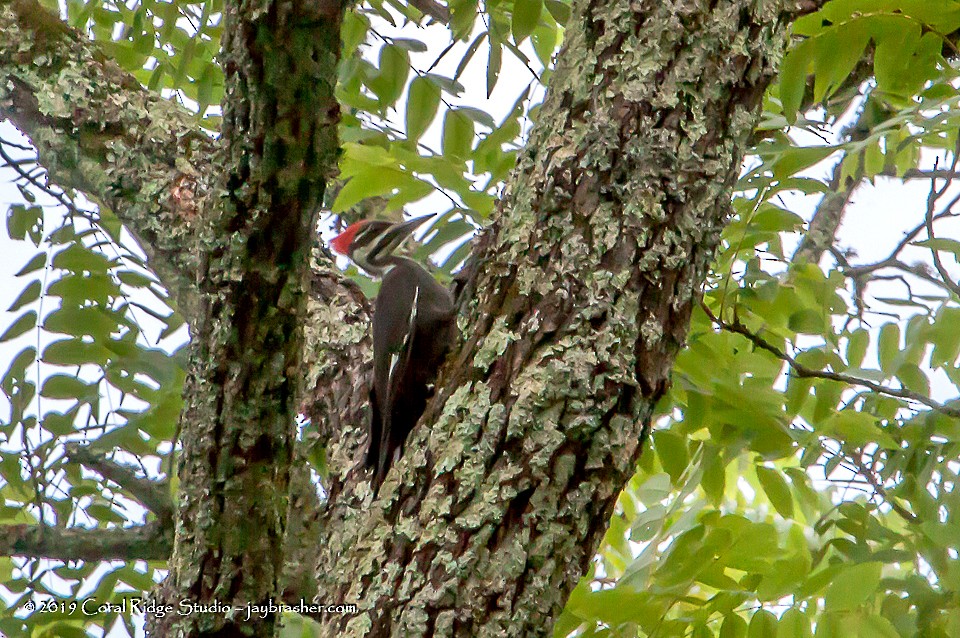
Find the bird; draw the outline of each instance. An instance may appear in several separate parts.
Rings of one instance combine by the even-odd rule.
[[[413,232],[433,216],[432,214],[397,223],[378,220],[361,220],[350,225],[329,242],[334,252],[347,257],[370,276],[382,280],[376,299],[372,323],[374,377],[370,395],[371,416],[368,429],[368,446],[363,466],[373,470],[372,487],[375,498],[390,468],[402,456],[405,440],[424,411],[440,367],[457,339],[456,314],[453,295],[422,266],[412,259],[393,254]]]

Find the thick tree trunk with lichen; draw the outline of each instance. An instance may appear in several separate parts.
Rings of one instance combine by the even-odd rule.
[[[342,6],[339,2],[229,4],[223,60],[229,80],[221,147],[197,128],[194,115],[143,89],[138,82],[104,57],[97,47],[34,0],[0,0],[0,117],[13,121],[33,142],[52,182],[79,190],[100,204],[101,216],[115,214],[137,238],[192,329],[194,351],[180,432],[183,440],[177,545],[160,603],[266,604],[280,595],[293,601],[316,594],[312,571],[316,495],[306,467],[290,467],[301,365],[312,368],[316,350],[334,353],[343,333],[317,311],[327,303],[318,293],[337,299],[354,291],[332,272],[332,263],[319,253],[313,271],[331,273],[322,289],[305,286],[316,215],[325,181],[335,170],[337,107],[333,92]],[[116,530],[37,528],[38,535],[26,528],[6,545],[12,554],[52,558],[73,547],[71,558],[85,560],[160,560],[168,557],[174,530],[167,485],[157,483],[157,502],[132,494],[159,519],[140,528]],[[272,635],[275,617],[243,623],[224,621],[224,614],[147,615],[155,635],[195,635],[242,630],[245,634]],[[77,453],[74,459],[131,488],[128,470]],[[304,291],[315,296],[306,308]],[[291,509],[289,535],[284,523]]]
[[[328,635],[544,635],[596,550],[618,493],[640,454],[654,404],[660,398],[729,205],[729,192],[762,95],[781,55],[786,27],[798,12],[817,8],[820,0],[577,1],[549,95],[493,226],[482,236],[463,280],[460,323],[464,340],[448,362],[435,398],[375,503],[360,465],[364,442],[369,307],[320,251],[314,254],[311,276],[305,276],[313,214],[334,159],[335,105],[331,83],[338,49],[340,5],[330,2],[228,4],[223,60],[228,80],[222,149],[195,130],[189,115],[149,94],[33,0],[0,0],[0,72],[0,116],[11,118],[35,143],[53,179],[82,190],[118,215],[138,237],[191,323],[194,348],[182,422],[184,449],[176,547],[161,602],[265,604],[278,594],[319,593],[317,602],[358,604],[359,615],[321,617]],[[284,530],[287,504],[297,512],[311,501],[304,475],[289,479],[296,387],[301,379],[312,392],[299,407],[317,425],[316,444],[328,447],[328,503],[318,520],[306,515]],[[159,635],[272,635],[273,621],[247,623],[240,612],[169,617],[151,628]],[[302,487],[288,500],[288,482]]]
[[[377,500],[372,502],[352,444],[336,460],[317,574],[321,589],[329,598],[361,606],[356,617],[324,617],[328,636],[530,636],[551,634],[551,624],[596,552],[621,487],[634,471],[655,403],[661,397],[730,206],[730,192],[764,92],[780,60],[795,7],[785,3],[730,0],[715,2],[577,1],[547,98],[494,223],[479,242],[462,301],[461,327],[465,340],[447,364],[436,396]]]
[[[176,606],[180,600],[229,606],[231,611],[167,616],[149,627],[153,635],[233,635],[272,636],[279,616],[273,604],[282,586],[288,496],[304,339],[305,289],[316,220],[325,182],[335,161],[338,112],[333,95],[339,49],[340,3],[335,0],[292,2],[259,1],[226,4],[222,53],[228,98],[224,102],[222,204],[207,210],[204,261],[197,273],[201,312],[192,326],[191,356],[182,415],[181,493],[174,550],[158,602]],[[250,622],[249,604],[265,609],[260,622]]]

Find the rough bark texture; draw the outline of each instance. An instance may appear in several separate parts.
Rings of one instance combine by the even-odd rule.
[[[216,144],[197,129],[195,115],[143,89],[138,82],[100,54],[96,46],[33,0],[0,0],[0,116],[14,122],[37,146],[41,162],[58,184],[79,189],[116,213],[150,256],[150,263],[177,300],[179,310],[193,326],[199,315],[198,267],[200,263],[199,230],[217,196]],[[303,387],[311,390],[319,379],[329,384],[337,403],[350,394],[338,386],[340,365],[363,366],[370,353],[364,349],[368,316],[361,305],[347,313],[360,313],[344,317],[340,302],[364,298],[336,269],[328,254],[319,251],[313,269],[313,284],[309,285],[308,317],[303,322],[306,340],[303,368],[314,373]],[[156,560],[169,557],[173,533],[172,519],[123,481],[121,486],[161,518],[160,525],[126,530],[116,537],[103,537],[100,530],[84,530],[64,541],[58,530],[45,529],[39,536],[27,530],[9,539],[8,554],[53,557],[68,547],[78,548],[77,558],[122,558]],[[306,480],[308,470],[294,465],[298,476],[291,480],[291,525],[284,597],[295,602],[302,596],[313,597],[314,526],[318,507],[315,487]],[[325,46],[335,47],[337,24],[323,24]],[[301,458],[324,443],[310,430]],[[318,177],[331,168],[335,159],[328,152],[324,166],[314,165]],[[109,460],[93,468],[99,472],[110,471]],[[343,417],[350,422],[362,423],[348,410]],[[73,460],[90,466],[88,458],[77,456]],[[62,549],[50,545],[59,538],[65,543]],[[154,487],[166,496],[168,487],[158,484]],[[353,330],[343,330],[344,322],[355,324]],[[322,424],[330,420],[318,416],[313,423]],[[357,374],[352,382],[363,382],[363,374]],[[357,399],[354,410],[362,409],[364,403]]]
[[[159,602],[176,605],[180,599],[233,606],[232,612],[166,616],[151,628],[154,636],[272,636],[278,613],[271,609],[263,622],[249,622],[243,609],[247,605],[269,606],[280,593],[289,484],[306,315],[304,290],[324,183],[336,162],[338,108],[333,94],[339,51],[340,3],[332,0],[283,2],[257,1],[227,2],[221,58],[227,79],[224,108],[221,206],[209,209],[201,241],[203,262],[198,273],[201,315],[192,327],[192,349],[182,417],[181,496],[174,551]]]
[[[30,137],[51,177],[62,186],[76,188],[114,213],[140,241],[152,267],[176,299],[181,313],[189,320],[195,318],[197,300],[192,276],[197,266],[196,234],[199,209],[203,207],[210,187],[213,140],[198,130],[193,115],[139,85],[136,79],[105,58],[84,37],[68,27],[35,0],[0,0],[0,118],[7,118]]]
[[[105,530],[45,528],[31,524],[4,525],[0,539],[0,555],[38,557],[63,561],[152,560],[165,560],[169,555],[172,545],[172,535],[159,524],[153,522],[139,527]]]
[[[761,98],[781,57],[793,11],[815,8],[746,0],[643,2],[575,1],[563,51],[541,113],[494,223],[479,244],[465,290],[461,327],[465,341],[448,363],[436,396],[375,503],[357,468],[335,464],[317,574],[321,590],[332,599],[361,606],[357,617],[324,617],[327,636],[549,636],[552,622],[596,551],[620,489],[633,472],[655,403],[665,390],[673,360],[686,335],[690,312],[729,210],[730,194]],[[356,458],[333,447],[333,459]]]
[[[351,467],[362,458],[367,408],[372,341],[369,332],[370,304],[356,285],[342,277],[341,273],[321,250],[316,250],[308,286],[307,315],[303,365],[305,394],[315,398],[301,405],[301,412],[309,421],[298,446],[292,474],[283,588],[283,599],[294,605],[303,599],[324,604],[339,604],[317,588],[315,570],[318,540],[322,533],[322,521],[318,518],[322,505],[309,478],[309,469],[304,459],[336,467]],[[337,436],[352,443],[331,448],[328,443]],[[339,456],[330,457],[335,450]]]

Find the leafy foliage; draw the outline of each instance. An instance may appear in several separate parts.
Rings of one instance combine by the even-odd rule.
[[[713,270],[649,447],[623,494],[594,567],[573,593],[556,627],[557,636],[892,637],[960,635],[956,498],[958,407],[932,398],[958,396],[960,345],[958,291],[950,276],[960,243],[933,230],[951,217],[958,137],[957,42],[960,5],[952,0],[836,0],[797,22],[779,82],[769,91]],[[84,468],[69,456],[69,445],[80,440],[156,479],[167,466],[180,402],[182,322],[138,251],[108,211],[89,212],[37,175],[38,167],[9,156],[22,197],[5,214],[8,236],[37,248],[17,275],[18,287],[0,343],[15,345],[0,383],[10,414],[0,424],[0,472],[4,522],[108,529],[136,525],[151,517],[128,490]],[[434,259],[447,276],[466,258],[469,237],[489,219],[548,80],[570,7],[559,0],[450,1],[448,24],[397,0],[371,0],[346,15],[338,94],[342,106],[340,183],[330,190],[328,221],[332,226],[364,216],[440,213],[417,254]],[[215,135],[224,80],[216,59],[223,7],[220,2],[72,1],[48,4],[147,87],[196,111],[199,125]],[[73,636],[120,622],[132,631],[130,613],[106,612],[82,618],[64,611],[25,613],[23,603],[33,597],[68,604],[87,596],[111,602],[150,588],[159,573],[155,564],[4,560],[4,633]],[[814,253],[786,250],[809,233],[833,197],[885,179],[928,179],[930,195],[911,212],[916,227],[886,260],[864,264],[836,242],[834,228]],[[309,623],[297,619],[287,631],[310,634]],[[820,202],[811,223],[806,212],[811,200]]]
[[[557,626],[556,635],[603,636],[952,636],[960,633],[960,612],[955,603],[958,538],[956,534],[957,408],[930,400],[931,384],[941,396],[957,397],[959,342],[956,335],[957,294],[949,277],[933,277],[928,266],[905,263],[901,254],[915,245],[954,256],[952,240],[934,238],[926,223],[951,217],[948,192],[957,141],[957,93],[953,40],[960,16],[957,3],[861,2],[838,0],[795,23],[796,41],[786,58],[779,83],[768,94],[757,144],[736,189],[734,210],[685,350],[677,360],[672,390],[659,406],[660,420],[639,471],[624,492],[592,574],[580,583]],[[886,260],[855,266],[853,249],[834,248],[831,235],[826,263],[819,265],[784,250],[806,230],[799,197],[831,192],[831,185],[814,176],[828,161],[843,191],[885,177],[930,179],[930,196],[911,213],[917,226]],[[951,171],[926,171],[932,152],[946,149]],[[889,295],[892,280],[901,282],[907,293]]]
[[[148,515],[124,488],[84,469],[70,458],[69,446],[83,442],[92,450],[128,464],[135,459],[144,471],[155,475],[169,450],[181,404],[180,393],[183,377],[177,347],[157,347],[180,329],[184,321],[166,307],[166,294],[149,272],[138,251],[126,248],[116,219],[82,210],[62,192],[53,192],[69,213],[47,232],[41,207],[12,206],[6,219],[10,238],[28,239],[41,249],[15,276],[22,290],[7,311],[15,316],[0,342],[17,349],[0,381],[0,386],[9,406],[9,417],[0,422],[3,444],[0,466],[3,525],[42,521],[52,526],[114,529],[142,522]],[[7,635],[43,630],[54,635],[84,635],[77,615],[48,609],[32,614],[26,623],[9,614],[31,601],[52,597],[71,600],[81,592],[99,602],[109,602],[125,591],[144,591],[153,584],[157,568],[142,562],[108,565],[21,560],[3,583],[11,601],[7,617],[0,619],[0,630]],[[118,619],[117,611],[83,618],[109,626]],[[129,610],[122,619],[132,628]],[[183,343],[182,333],[171,343]]]

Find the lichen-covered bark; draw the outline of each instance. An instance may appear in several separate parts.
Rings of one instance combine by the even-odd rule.
[[[179,600],[233,605],[230,613],[202,613],[157,619],[151,630],[157,636],[272,636],[278,614],[270,611],[262,622],[248,622],[242,608],[248,604],[268,606],[280,593],[288,491],[302,357],[307,274],[324,183],[335,165],[338,110],[334,95],[342,4],[333,0],[243,0],[225,3],[221,60],[227,77],[224,106],[222,204],[207,211],[199,241],[203,249],[198,276],[201,300],[201,315],[192,327],[191,357],[181,421],[183,446],[179,509],[174,552],[160,601],[176,605]]]
[[[316,467],[322,464],[342,468],[352,467],[363,452],[361,442],[367,415],[367,388],[372,352],[369,331],[370,305],[358,287],[346,279],[321,250],[315,250],[308,289],[303,366],[305,395],[315,398],[302,404],[301,412],[309,421],[298,447],[292,470],[283,591],[283,599],[296,605],[301,599],[327,604],[337,604],[317,588],[315,569],[318,540],[322,533],[322,522],[319,517],[322,505],[309,478],[308,458]],[[328,448],[329,442],[336,437],[351,444]],[[328,456],[327,450],[338,453],[336,457]],[[324,482],[325,489],[331,488],[329,480]]]
[[[334,477],[317,572],[321,590],[332,599],[360,605],[362,613],[353,617],[324,617],[327,636],[544,636],[594,555],[622,485],[633,473],[656,401],[665,391],[672,362],[686,335],[689,317],[730,207],[730,191],[763,94],[781,57],[796,4],[758,0],[577,0],[548,95],[494,223],[481,242],[467,283],[460,324],[465,341],[448,363],[435,398],[408,444],[397,470],[389,474],[379,499],[370,504],[368,484],[348,465]]]
[[[0,0],[0,117],[11,120],[37,147],[41,161],[56,183],[79,190],[113,212],[139,240],[153,268],[177,300],[180,312],[189,320],[195,316],[197,299],[191,275],[196,271],[198,251],[194,240],[198,210],[203,207],[209,188],[213,141],[198,130],[193,115],[170,101],[142,88],[133,77],[105,58],[91,43],[34,0]]]

